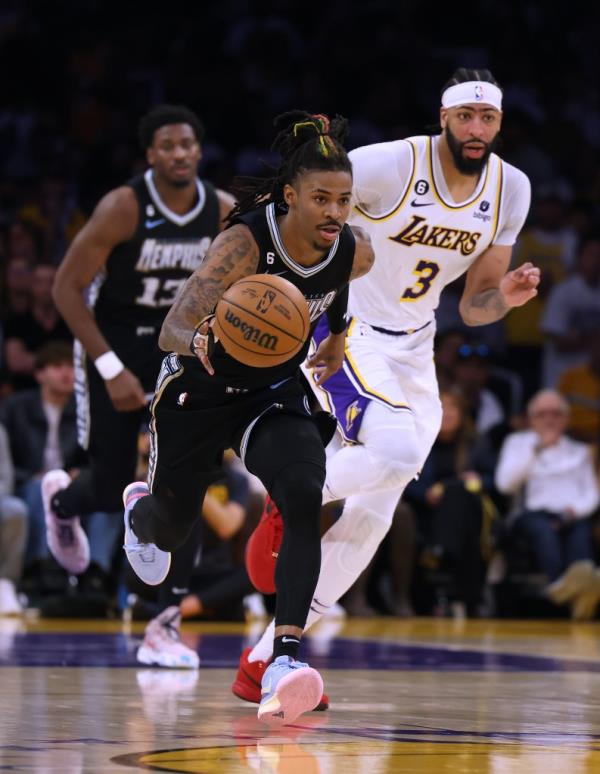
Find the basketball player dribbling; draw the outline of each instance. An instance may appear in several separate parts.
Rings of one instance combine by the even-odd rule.
[[[276,176],[247,192],[229,218],[230,227],[213,241],[202,266],[191,276],[165,319],[158,344],[169,353],[162,363],[152,407],[149,485],[137,482],[125,488],[125,551],[134,570],[145,583],[159,584],[169,571],[170,553],[184,542],[200,513],[206,487],[220,476],[224,449],[234,448],[248,468],[277,497],[286,529],[275,580],[278,589],[273,645],[274,661],[264,675],[258,716],[272,726],[287,723],[319,704],[323,683],[318,672],[295,659],[320,568],[319,518],[325,471],[325,442],[311,413],[300,380],[300,366],[308,352],[310,336],[298,354],[281,365],[263,368],[245,366],[229,356],[212,334],[210,319],[220,297],[236,280],[258,273],[281,275],[297,287],[308,301],[312,329],[325,312],[330,330],[311,359],[317,379],[327,379],[340,367],[343,357],[348,282],[368,272],[374,260],[369,238],[344,224],[350,212],[352,168],[342,142],[346,132],[346,120],[297,112],[276,119],[279,132],[274,146],[282,156]]]
[[[342,515],[323,537],[321,571],[306,626],[311,626],[349,589],[368,564],[389,529],[399,497],[424,464],[441,425],[441,408],[433,359],[436,309],[442,288],[466,272],[466,284],[459,308],[467,325],[483,325],[500,319],[513,307],[523,305],[537,293],[540,271],[529,262],[509,272],[512,247],[528,213],[531,187],[524,174],[494,154],[502,119],[502,92],[491,73],[460,68],[442,88],[440,116],[441,133],[363,147],[350,152],[354,173],[352,224],[360,225],[371,237],[376,256],[374,270],[351,286],[349,302],[350,318],[343,369],[327,381],[313,379],[309,368],[306,373],[322,405],[335,413],[345,446],[329,444],[323,502],[346,499]],[[265,563],[273,567],[272,552],[277,552],[278,497],[271,491],[271,500],[248,547],[247,560],[250,575],[270,576]],[[272,623],[254,648],[244,651],[232,691],[243,699],[257,701],[256,684],[271,657]],[[320,325],[315,332],[317,343],[326,332]]]

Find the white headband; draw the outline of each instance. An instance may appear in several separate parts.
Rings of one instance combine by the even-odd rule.
[[[488,82],[476,81],[469,81],[450,86],[442,93],[442,107],[448,108],[475,103],[488,105],[500,111],[502,110],[502,91],[496,86]]]

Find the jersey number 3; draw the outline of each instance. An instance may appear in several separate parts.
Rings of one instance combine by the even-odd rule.
[[[145,277],[142,279],[143,285],[143,293],[134,300],[136,304],[143,306],[155,308],[168,306],[172,305],[180,289],[185,283],[186,279],[174,279],[162,281],[161,279],[154,277]]]
[[[406,288],[401,297],[401,301],[412,301],[425,295],[431,287],[433,281],[441,269],[435,262],[420,260],[416,266],[412,273],[418,276],[418,280],[414,286]]]

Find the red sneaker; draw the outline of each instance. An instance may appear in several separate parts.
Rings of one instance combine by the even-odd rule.
[[[247,572],[252,583],[259,592],[266,594],[271,594],[275,592],[275,567],[283,536],[283,522],[280,512],[271,498],[267,495],[261,519],[258,525],[251,535],[247,543],[245,553],[245,561]]]
[[[261,683],[262,677],[269,663],[270,662],[260,661],[249,662],[248,657],[252,648],[248,647],[243,652],[240,658],[239,666],[236,678],[233,683],[231,689],[234,695],[244,700],[252,703],[259,704],[261,699]],[[329,705],[329,700],[327,695],[323,694],[319,703],[314,709],[314,711],[324,711],[328,709]]]

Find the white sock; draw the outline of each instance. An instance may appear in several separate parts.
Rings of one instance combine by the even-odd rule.
[[[332,605],[336,603],[353,584],[367,566],[390,527],[395,509],[401,495],[400,490],[387,490],[382,492],[357,495],[348,499],[341,516],[322,538],[322,557],[320,575],[306,623],[305,631],[315,624]],[[274,621],[272,621],[248,656],[249,661],[268,661],[273,654]]]

